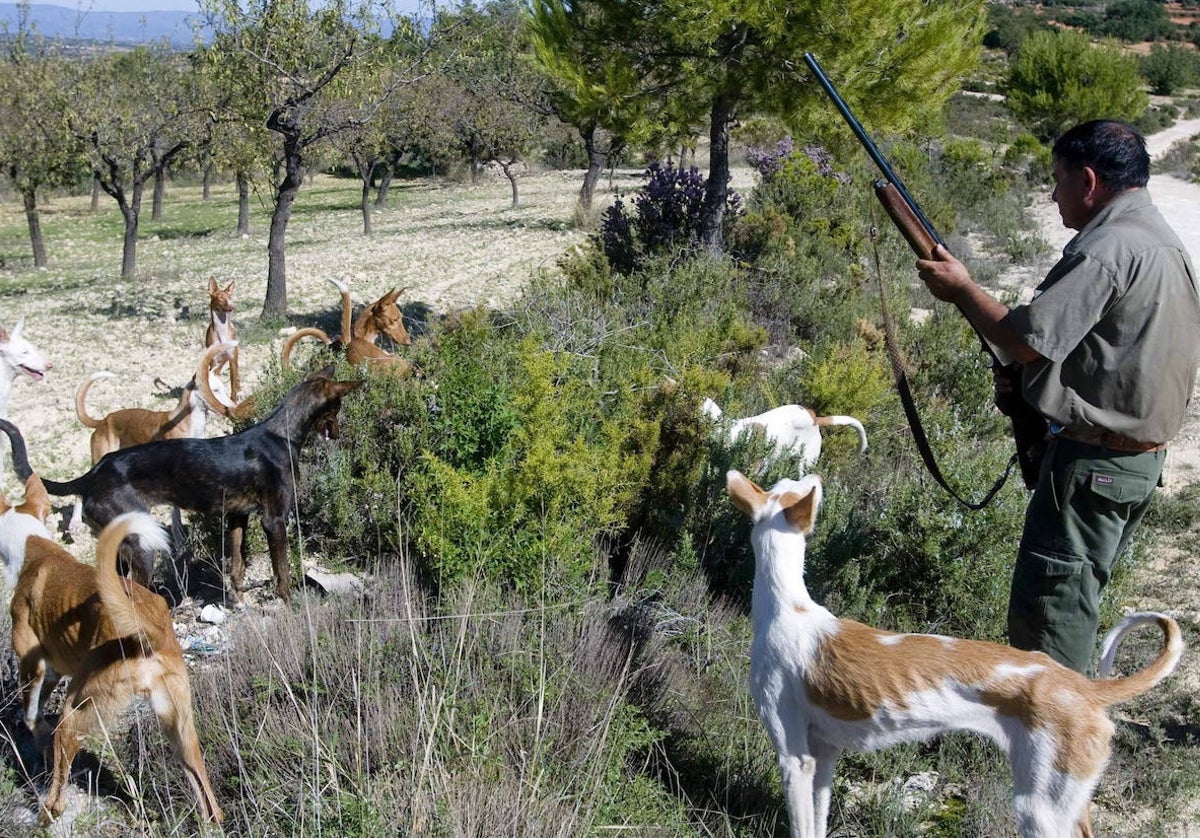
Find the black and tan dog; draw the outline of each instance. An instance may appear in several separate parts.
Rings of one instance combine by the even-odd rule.
[[[332,380],[332,368],[326,368],[292,388],[271,415],[257,424],[235,434],[217,438],[157,440],[107,454],[84,475],[71,481],[42,480],[50,495],[81,495],[84,520],[96,533],[122,512],[147,511],[152,505],[165,504],[192,511],[224,515],[226,523],[226,548],[235,598],[241,599],[245,569],[243,549],[244,531],[251,513],[258,512],[265,532],[278,596],[286,601],[290,598],[291,579],[287,558],[286,520],[294,504],[300,451],[313,431],[327,438],[337,438],[339,429],[337,416],[343,396],[361,385],[361,380],[341,381]],[[132,549],[128,540],[121,552],[136,582],[148,586],[153,570],[153,553],[140,548]],[[22,436],[13,424],[0,420],[0,428],[12,441],[14,469],[23,480],[32,474]]]

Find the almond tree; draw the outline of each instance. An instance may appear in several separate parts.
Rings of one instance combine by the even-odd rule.
[[[532,37],[528,27],[526,10],[520,0],[493,0],[478,11],[466,5],[458,14],[457,49],[446,64],[446,72],[466,93],[465,124],[477,143],[482,161],[498,165],[512,187],[512,207],[521,204],[517,176],[518,168],[559,126],[544,94],[542,80],[534,65]]]
[[[37,206],[37,193],[44,188],[75,183],[85,176],[87,167],[81,146],[69,128],[63,96],[66,61],[54,44],[33,36],[22,27],[15,36],[6,41],[0,64],[0,168],[20,195],[25,212],[35,267],[46,267],[48,259]]]
[[[268,274],[263,317],[281,316],[287,312],[286,230],[311,157],[334,135],[367,124],[391,90],[356,91],[355,84],[385,72],[392,85],[405,83],[415,71],[415,62],[404,69],[386,69],[394,53],[377,33],[388,9],[373,0],[334,0],[316,5],[302,0],[256,0],[248,5],[236,0],[203,0],[202,9],[216,34],[209,56],[209,72],[215,75],[221,87],[238,92],[231,100],[234,118],[248,124],[263,124],[274,134],[274,201],[268,241]],[[401,37],[417,33],[416,28],[400,29]]]
[[[135,273],[139,223],[144,187],[194,143],[197,123],[209,113],[199,97],[189,63],[181,56],[157,49],[139,48],[130,51],[101,53],[86,60],[79,78],[72,85],[73,108],[67,114],[74,135],[84,144],[89,161],[100,188],[117,202],[125,224],[121,278],[132,278]]]

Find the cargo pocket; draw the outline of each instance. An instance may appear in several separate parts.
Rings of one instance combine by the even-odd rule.
[[[1019,554],[1014,571],[1009,610],[1009,630],[1011,643],[1021,649],[1042,649],[1044,637],[1050,628],[1077,620],[1080,613],[1082,578],[1085,559],[1067,556],[1046,554],[1023,549]]]

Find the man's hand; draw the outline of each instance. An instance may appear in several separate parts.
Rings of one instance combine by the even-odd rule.
[[[920,279],[924,282],[934,296],[943,301],[958,303],[974,284],[964,264],[958,260],[942,245],[938,244],[934,248],[932,258],[928,260],[918,259],[916,265]]]

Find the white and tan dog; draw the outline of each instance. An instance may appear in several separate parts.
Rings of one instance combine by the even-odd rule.
[[[727,473],[730,500],[753,521],[751,536],[756,562],[752,599],[751,691],[760,718],[777,751],[793,836],[825,836],[835,762],[844,749],[869,751],[961,729],[991,737],[1007,754],[1012,767],[1014,808],[1019,832],[1026,836],[1091,836],[1090,797],[1107,761],[1113,727],[1105,709],[1147,691],[1174,670],[1184,649],[1177,623],[1165,615],[1139,612],[1124,619],[1104,640],[1099,674],[1108,677],[1119,641],[1134,626],[1156,622],[1164,632],[1164,644],[1153,664],[1126,678],[1090,680],[1041,653],[1020,651],[1000,644],[929,635],[891,633],[837,617],[811,599],[804,584],[805,537],[812,532],[823,489],[819,477],[780,481],[767,492],[736,471]]]
[[[7,585],[6,594],[12,592],[24,564],[27,540],[31,535],[51,539],[45,524],[51,510],[49,495],[37,474],[31,474],[25,484],[25,499],[20,505],[11,506],[4,494],[0,492],[0,560],[4,565],[4,580]]]
[[[205,349],[218,345],[227,344],[231,347],[213,359],[215,373],[220,374],[227,363],[230,373],[229,391],[231,400],[236,401],[240,391],[237,331],[232,321],[233,306],[233,294],[236,281],[232,281],[223,290],[217,283],[214,277],[209,277],[208,290],[210,298],[210,321],[205,334]]]
[[[819,416],[810,409],[794,404],[789,404],[774,408],[755,416],[729,421],[729,442],[734,443],[757,428],[773,446],[775,456],[792,455],[799,457],[801,476],[816,463],[820,457],[822,445],[821,428],[828,426],[851,426],[857,431],[860,439],[860,452],[867,451],[867,435],[861,422],[853,417],[842,415]],[[706,397],[701,404],[701,413],[717,422],[723,422],[723,412],[712,399]]]
[[[195,728],[187,667],[164,599],[141,586],[118,576],[116,569],[118,547],[127,536],[136,536],[142,544],[165,551],[168,541],[151,515],[139,512],[116,517],[98,536],[95,567],[79,562],[55,542],[36,536],[30,536],[11,605],[13,649],[18,660],[26,726],[36,733],[42,720],[42,703],[63,675],[71,678],[54,735],[52,780],[43,809],[44,824],[61,815],[72,761],[87,736],[112,731],[135,696],[145,697],[174,745],[207,823],[219,823],[223,817],[207,775]]]
[[[17,378],[23,375],[34,381],[42,381],[47,373],[53,366],[44,354],[23,336],[24,318],[21,318],[11,334],[0,325],[0,418],[7,418],[7,408],[13,385]]]

